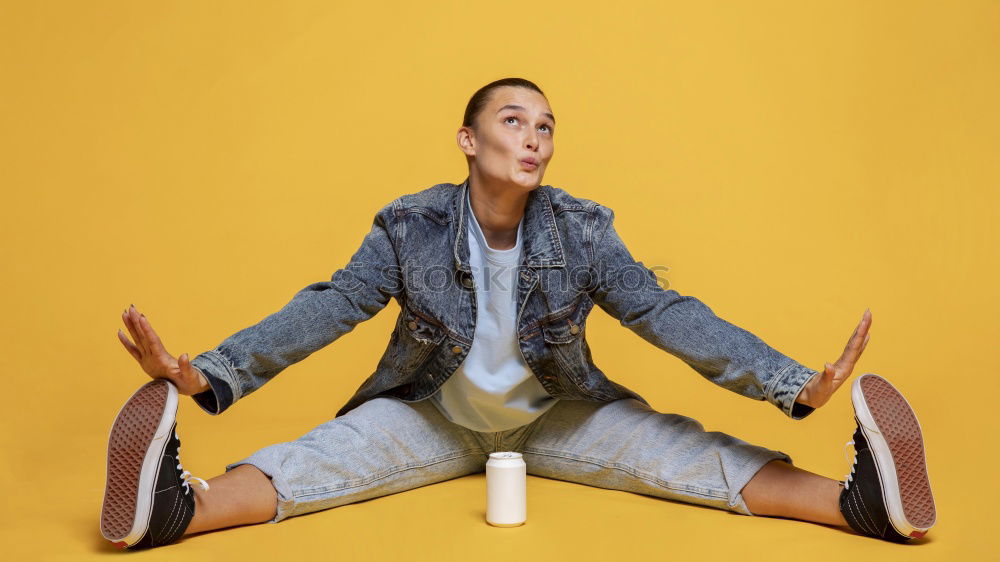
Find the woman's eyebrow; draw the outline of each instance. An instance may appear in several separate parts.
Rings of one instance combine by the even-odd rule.
[[[513,109],[517,110],[526,111],[524,107],[517,105],[512,104],[508,104],[498,109],[497,114],[506,109]],[[556,121],[554,116],[550,113],[544,113],[544,115],[548,117],[554,124]]]

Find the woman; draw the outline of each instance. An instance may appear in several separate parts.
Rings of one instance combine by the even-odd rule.
[[[719,318],[699,300],[660,288],[652,271],[633,259],[614,228],[612,210],[540,182],[554,152],[555,117],[541,89],[525,79],[509,78],[489,83],[472,96],[456,141],[468,160],[468,178],[461,184],[441,184],[397,198],[377,212],[372,228],[348,265],[323,282],[304,287],[282,309],[191,360],[169,355],[146,318],[132,306],[122,315],[132,340],[118,330],[123,345],[153,379],[125,403],[112,429],[108,455],[108,480],[101,520],[103,536],[122,547],[141,548],[169,543],[184,535],[226,527],[282,519],[483,471],[489,453],[500,450],[522,451],[530,474],[701,504],[750,515],[781,516],[852,528],[859,533],[899,542],[924,535],[935,519],[917,419],[901,395],[883,379],[870,373],[855,379],[852,394],[858,426],[854,435],[855,463],[844,483],[796,468],[787,454],[753,445],[720,432],[707,432],[691,417],[655,412],[640,395],[608,379],[594,363],[585,336],[586,317],[595,304],[649,342],[679,358],[714,383],[755,400],[767,400],[796,420],[822,406],[847,379],[867,342],[871,316],[867,309],[839,360],[818,373],[781,354],[750,333]],[[191,395],[206,412],[218,414],[283,370],[346,333],[381,310],[394,297],[402,309],[388,347],[375,370],[336,416],[295,441],[267,446],[196,488],[180,464],[175,414],[178,394]],[[899,454],[899,447],[910,447],[908,461]]]

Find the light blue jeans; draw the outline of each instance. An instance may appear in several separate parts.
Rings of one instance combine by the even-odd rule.
[[[714,507],[752,516],[739,492],[762,466],[775,458],[793,463],[786,453],[757,446],[718,431],[707,432],[698,421],[681,415],[658,412],[632,398],[604,402],[561,400],[530,424],[499,432],[477,432],[448,421],[429,400],[410,403],[391,397],[375,397],[352,410],[317,427],[296,440],[264,447],[245,459],[226,466],[227,471],[242,464],[252,464],[270,477],[278,496],[277,513],[271,524],[291,517],[403,491],[483,471],[490,452],[515,451],[523,453],[527,474]]]

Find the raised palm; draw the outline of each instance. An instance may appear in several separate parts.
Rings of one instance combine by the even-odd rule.
[[[825,363],[823,371],[814,376],[804,387],[796,401],[812,407],[817,408],[827,403],[835,391],[847,381],[851,374],[857,361],[867,345],[870,336],[869,331],[872,319],[870,310],[866,309],[858,325],[848,341],[843,352],[835,363]]]
[[[208,381],[201,372],[191,364],[186,353],[177,358],[168,353],[158,336],[144,315],[139,313],[132,305],[123,312],[122,318],[134,342],[130,340],[119,328],[118,333],[119,340],[152,379],[163,378],[172,382],[182,395],[193,395],[209,389]]]

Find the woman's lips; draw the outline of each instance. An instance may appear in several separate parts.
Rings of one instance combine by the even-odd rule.
[[[522,165],[522,166],[530,170],[534,170],[538,167],[537,164],[535,164],[529,161],[523,160],[519,161]]]

